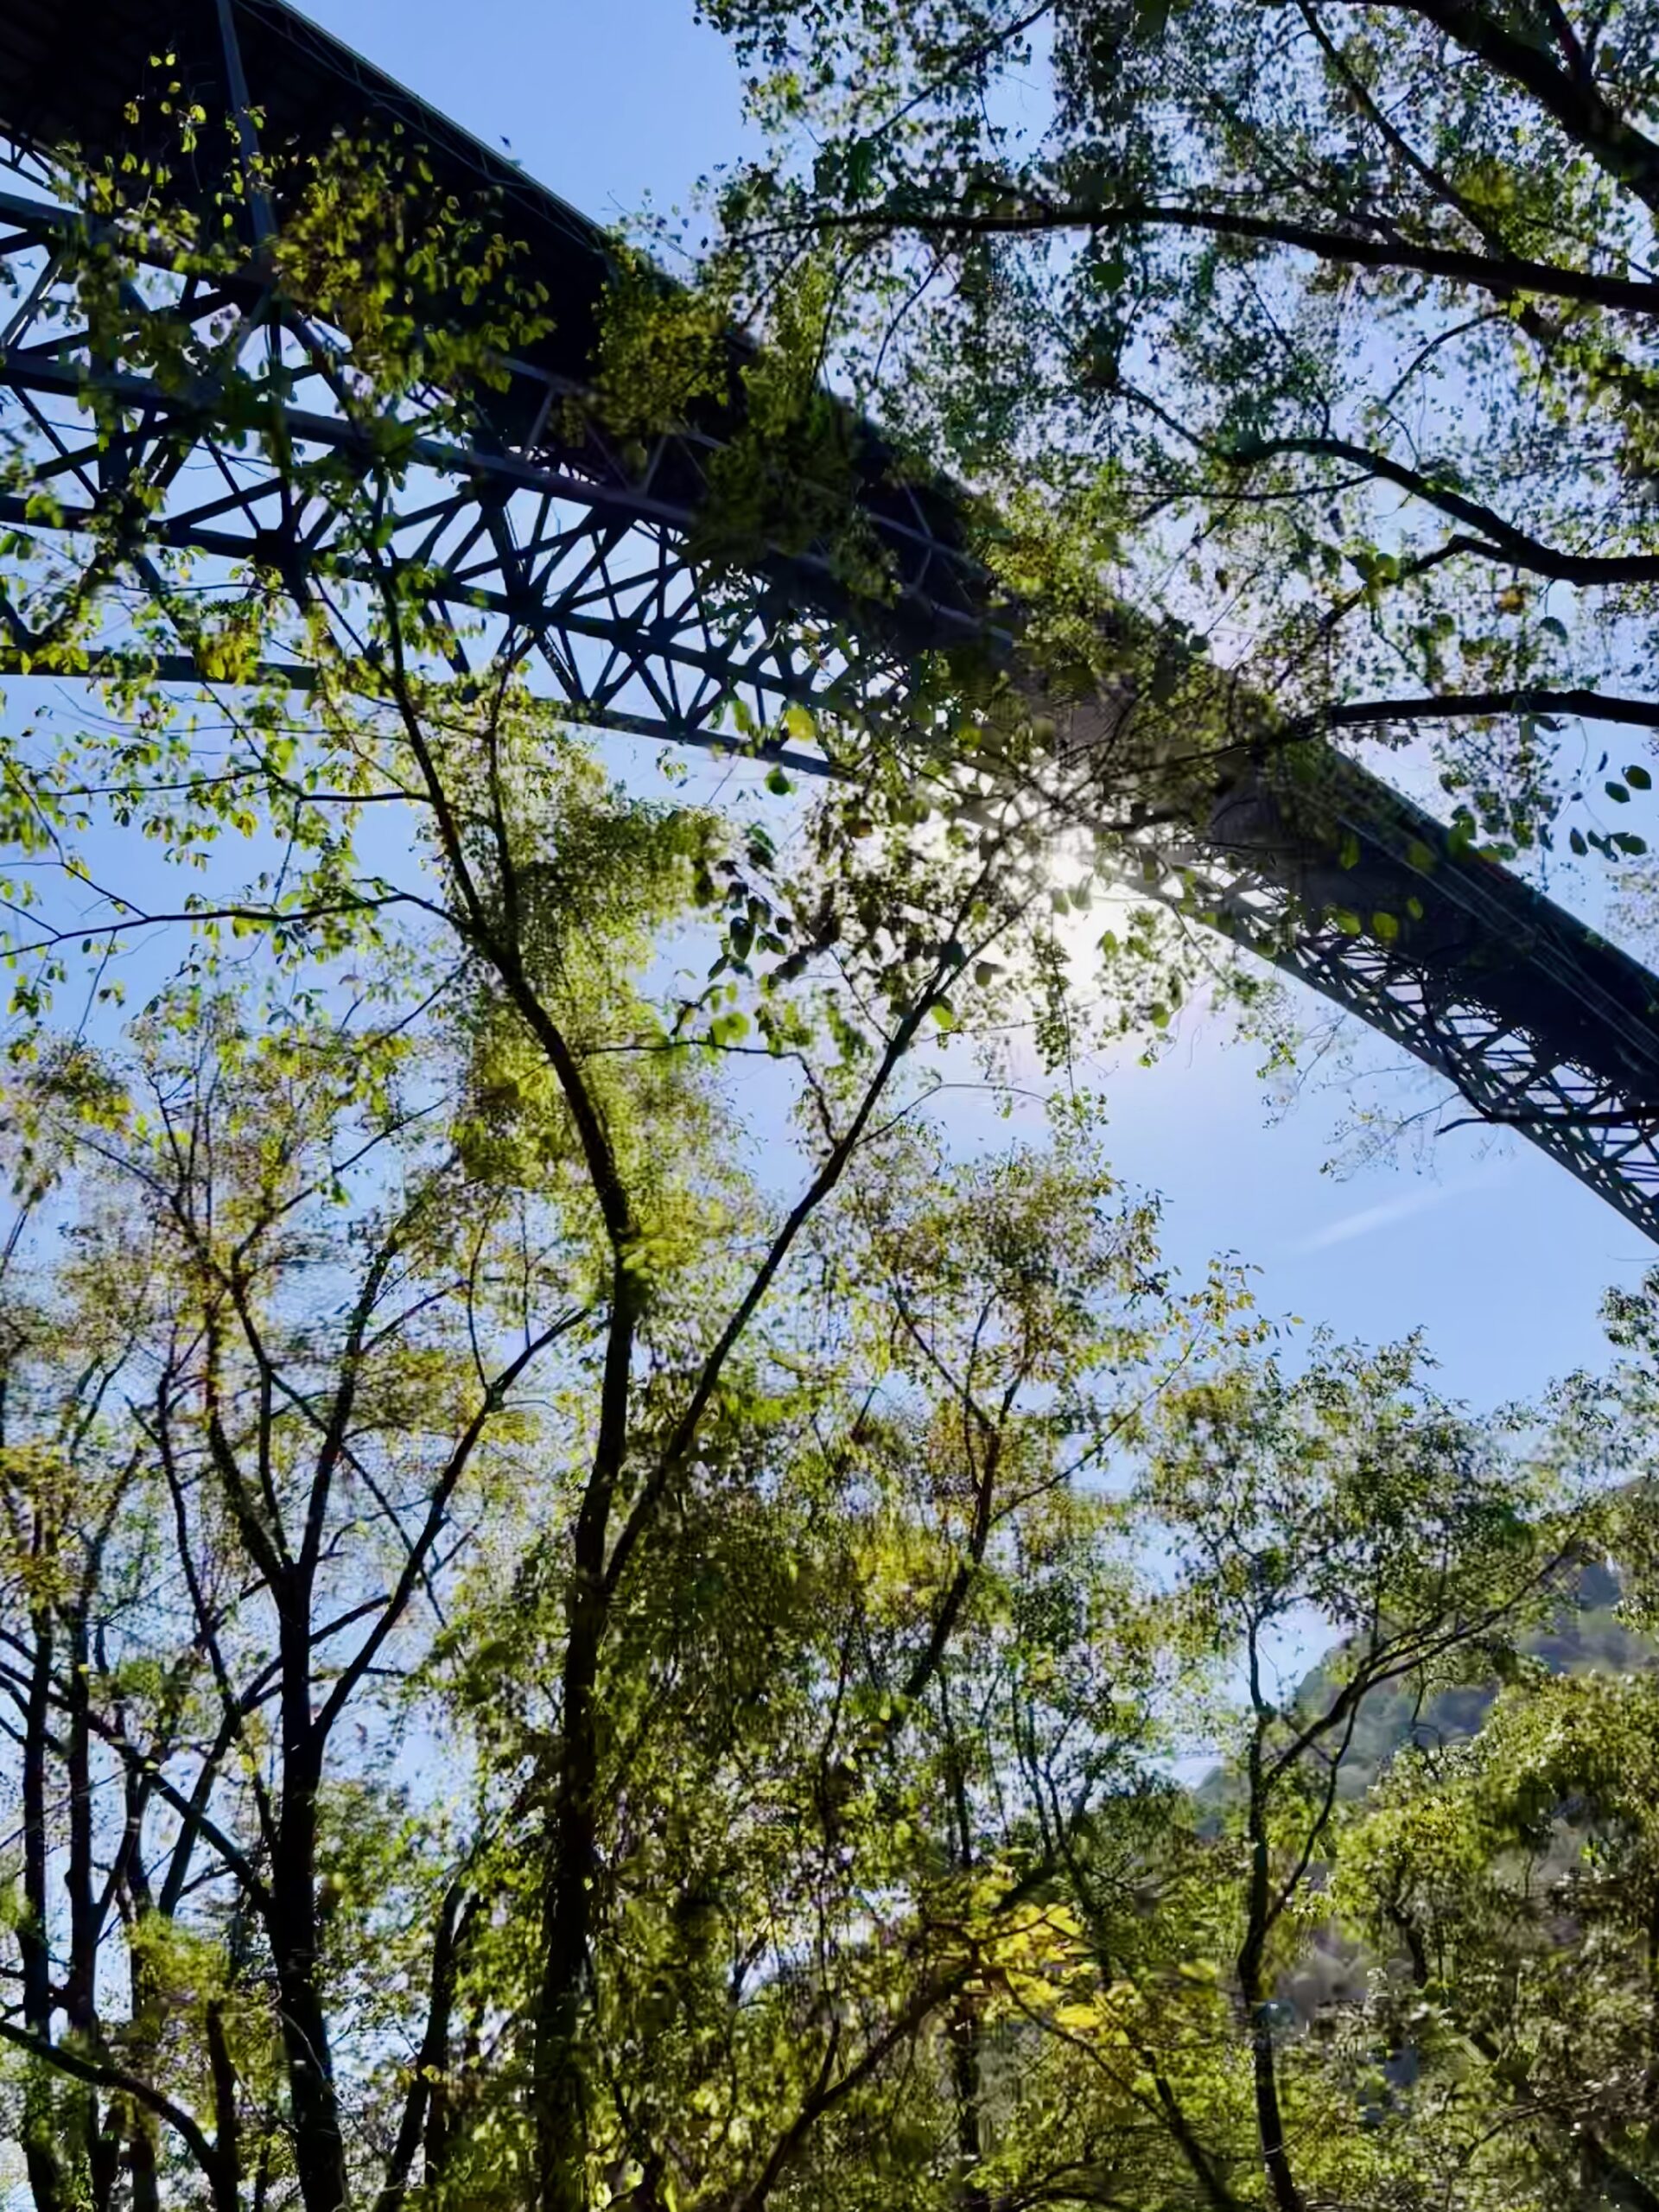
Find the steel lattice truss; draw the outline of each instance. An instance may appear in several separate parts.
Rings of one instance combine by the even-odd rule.
[[[1330,755],[1322,764],[1311,806],[1305,784],[1293,795],[1259,775],[1222,796],[1198,840],[1160,842],[1154,856],[1160,896],[1242,944],[1397,1044],[1453,1084],[1476,1119],[1518,1130],[1649,1236],[1659,1236],[1659,983],[1633,960],[1508,871],[1460,849],[1441,824],[1355,764]]]
[[[566,402],[576,388],[555,371],[519,362],[505,391],[480,398],[467,438],[417,436],[386,519],[388,554],[429,578],[430,610],[453,625],[538,652],[574,717],[679,743],[732,742],[734,712],[758,729],[775,728],[791,703],[828,721],[903,688],[906,662],[896,642],[836,619],[833,566],[809,551],[733,588],[691,557],[690,542],[718,442],[693,429],[658,435],[645,453],[619,454],[588,414],[573,444]],[[334,399],[350,355],[337,334],[312,326],[252,271],[238,282],[172,279],[158,268],[151,288],[129,287],[124,352],[142,362],[156,352],[144,325],[164,323],[170,345],[188,330],[196,359],[219,366],[181,385],[130,369],[97,352],[67,276],[80,248],[79,225],[61,206],[0,193],[0,269],[17,304],[1,334],[0,388],[25,423],[34,457],[29,491],[0,495],[0,521],[38,530],[48,494],[51,527],[91,543],[137,533],[130,550],[168,548],[279,575],[297,600],[343,558],[342,500],[376,463],[360,426]],[[883,515],[877,525],[908,619],[937,637],[973,626],[968,567],[938,543],[918,513]],[[13,662],[40,645],[11,601],[0,597]],[[221,421],[225,382],[235,376],[237,429]]]
[[[988,631],[985,596],[947,498],[899,483],[866,439],[864,512],[896,586],[880,609],[850,601],[825,550],[778,551],[736,582],[698,559],[697,531],[722,433],[696,425],[625,451],[563,404],[581,388],[605,257],[593,226],[274,0],[95,0],[76,13],[76,60],[61,59],[48,0],[17,0],[0,31],[0,130],[11,137],[21,189],[0,193],[0,270],[12,288],[0,335],[0,426],[27,443],[30,490],[0,497],[0,519],[137,574],[168,551],[276,575],[301,603],[338,563],[345,500],[374,461],[336,395],[348,360],[339,334],[312,327],[262,280],[256,237],[243,274],[211,283],[166,275],[129,286],[120,338],[87,329],[68,276],[81,236],[75,214],[49,196],[53,147],[118,143],[127,59],[170,37],[194,97],[235,115],[255,101],[300,135],[395,117],[435,149],[444,181],[483,179],[520,226],[563,334],[444,429],[416,441],[387,523],[389,552],[422,574],[434,608],[488,649],[537,652],[573,718],[676,743],[730,743],[734,729],[779,732],[791,705],[810,709],[818,728],[903,700],[918,653]],[[1582,924],[1506,873],[1455,849],[1441,827],[1376,779],[1332,755],[1315,804],[1256,781],[1236,785],[1185,839],[1147,852],[1151,889],[1251,947],[1400,1045],[1449,1081],[1482,1118],[1516,1128],[1652,1236],[1659,1237],[1659,982]],[[163,380],[149,372],[148,319],[195,333],[194,372]],[[0,595],[0,649],[16,667],[38,647],[25,613]],[[283,462],[238,434],[251,395]]]

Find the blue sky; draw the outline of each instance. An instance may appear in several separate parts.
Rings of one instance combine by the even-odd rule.
[[[1429,1168],[1411,1156],[1338,1178],[1323,1171],[1347,1096],[1312,1082],[1287,1117],[1268,1123],[1249,1049],[1230,1044],[1218,1026],[1195,1016],[1155,1070],[1116,1065],[1096,1082],[1107,1098],[1113,1155],[1125,1178],[1164,1192],[1172,1255],[1195,1263],[1211,1249],[1231,1249],[1262,1267],[1264,1303],[1376,1341],[1421,1324],[1441,1362],[1444,1387],[1478,1403],[1534,1391],[1551,1375],[1602,1354],[1596,1304],[1609,1283],[1631,1284],[1659,1252],[1530,1147],[1464,1128],[1426,1141]],[[308,0],[313,17],[493,144],[505,140],[529,172],[597,218],[620,219],[650,195],[671,206],[701,171],[733,153],[741,129],[740,81],[725,43],[694,23],[691,0],[479,0],[458,16],[452,0]],[[1374,1086],[1397,1105],[1426,1105],[1433,1093],[1406,1069]],[[1382,1046],[1365,1048],[1363,1065],[1385,1071],[1396,1064]],[[989,1133],[969,1100],[960,1109],[964,1132]]]

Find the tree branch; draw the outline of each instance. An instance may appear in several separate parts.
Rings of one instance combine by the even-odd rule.
[[[162,2120],[177,2133],[211,2183],[216,2180],[217,2168],[213,2146],[200,2125],[186,2112],[138,2076],[110,2064],[91,2058],[80,2051],[58,2045],[0,2018],[0,2037],[37,2060],[88,2085],[116,2091],[140,2104]]]
[[[1586,688],[1528,687],[1486,692],[1459,692],[1333,703],[1303,719],[1308,729],[1363,727],[1394,721],[1412,721],[1514,714],[1567,715],[1659,730],[1659,703],[1603,694]]]
[[[1558,297],[1637,315],[1659,315],[1659,282],[1572,269],[1519,256],[1490,257],[1467,250],[1420,245],[1225,209],[1128,200],[1113,204],[1034,200],[1027,194],[1025,203],[996,209],[909,207],[899,204],[847,212],[823,211],[771,229],[771,235],[863,230],[879,235],[958,236],[1037,235],[1065,230],[1109,234],[1144,226],[1185,231],[1300,250],[1331,264],[1415,273],[1507,300],[1531,296]]]

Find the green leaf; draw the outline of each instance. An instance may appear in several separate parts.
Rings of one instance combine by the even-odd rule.
[[[843,170],[846,191],[849,198],[857,200],[865,197],[874,180],[880,143],[874,137],[864,137],[854,141],[845,150]]]
[[[1609,779],[1604,785],[1607,796],[1617,803],[1623,804],[1629,803],[1630,792],[1624,784]]]
[[[1634,789],[1645,791],[1652,787],[1652,777],[1648,769],[1638,763],[1627,766],[1624,772],[1624,780]]]

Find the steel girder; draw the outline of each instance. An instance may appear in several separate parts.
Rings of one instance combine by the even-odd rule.
[[[1198,838],[1161,839],[1147,850],[1148,889],[1205,925],[1220,931],[1395,1043],[1454,1086],[1474,1120],[1522,1134],[1650,1237],[1659,1237],[1659,982],[1637,963],[1508,871],[1470,852],[1436,820],[1354,764],[1329,754],[1293,790],[1261,771],[1218,798]]]
[[[697,557],[697,527],[721,440],[718,423],[658,436],[642,454],[611,442],[562,403],[579,390],[594,298],[605,275],[599,234],[582,219],[275,0],[169,0],[167,26],[136,0],[97,0],[76,16],[86,42],[180,38],[193,88],[232,110],[245,102],[233,34],[239,24],[257,43],[251,99],[321,129],[395,116],[461,171],[502,190],[548,285],[563,336],[515,365],[506,391],[477,395],[468,434],[417,441],[388,517],[390,550],[420,569],[435,611],[537,650],[574,717],[641,735],[695,745],[728,742],[740,702],[743,721],[777,731],[791,704],[829,723],[847,709],[901,699],[918,652],[987,634],[984,586],[938,486],[917,489],[882,467],[879,445],[861,433],[862,505],[897,588],[879,608],[850,601],[828,553],[780,549],[735,582]],[[1446,1078],[1484,1121],[1515,1127],[1649,1235],[1659,1238],[1659,982],[1589,928],[1516,879],[1459,849],[1432,818],[1357,766],[1325,754],[1319,774],[1274,789],[1250,779],[1224,794],[1187,836],[1146,851],[1147,887],[1230,934],[1395,1041]],[[263,283],[251,250],[246,274],[229,283],[168,280],[130,289],[124,358],[79,321],[64,279],[78,219],[51,200],[25,192],[0,193],[0,266],[16,302],[0,331],[0,419],[22,430],[34,458],[29,493],[0,499],[0,519],[142,566],[161,547],[274,572],[302,599],[336,555],[341,516],[327,468],[276,467],[227,421],[216,363],[234,362],[243,422],[249,392],[300,462],[331,462],[336,484],[368,464],[356,429],[331,396],[342,365],[337,334],[314,329]],[[83,114],[48,57],[33,73],[12,60],[0,33],[0,127],[48,168],[53,140],[109,143],[113,93],[86,92]],[[148,359],[147,315],[184,320],[199,335],[200,375],[162,381],[134,365]],[[36,642],[12,602],[0,598],[0,642],[12,666],[25,662]],[[45,0],[22,0],[17,23]]]
[[[733,741],[733,711],[770,730],[793,703],[829,719],[904,685],[906,635],[967,636],[976,624],[969,565],[935,538],[920,512],[884,513],[876,531],[899,588],[896,621],[849,623],[831,561],[809,548],[734,586],[694,557],[694,535],[718,440],[693,428],[657,435],[646,451],[620,452],[587,414],[573,442],[570,379],[531,362],[516,362],[505,390],[479,395],[468,438],[414,436],[385,521],[388,554],[423,574],[431,610],[463,634],[480,624],[539,652],[574,716],[644,736],[699,744]],[[0,192],[0,270],[16,304],[0,334],[0,391],[35,452],[29,489],[0,495],[0,521],[129,550],[167,548],[277,574],[298,600],[340,559],[341,489],[374,460],[362,428],[333,397],[350,359],[335,334],[313,327],[254,272],[230,283],[156,276],[153,288],[128,287],[124,336],[129,359],[151,359],[145,324],[162,320],[172,339],[188,329],[203,372],[188,380],[126,369],[91,332],[62,277],[79,245],[78,219],[53,202]],[[12,600],[0,593],[0,619],[14,665],[41,648]],[[230,375],[238,383],[234,423],[223,420]]]

